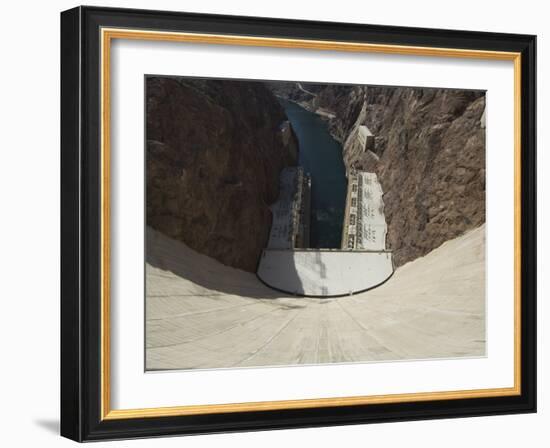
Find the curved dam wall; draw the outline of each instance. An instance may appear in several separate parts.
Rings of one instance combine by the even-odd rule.
[[[393,274],[393,267],[391,253],[384,251],[364,251],[326,250],[318,249],[302,250],[298,249],[290,250],[265,249],[261,257],[257,274],[260,280],[270,287],[283,292],[295,295],[321,297],[329,297],[349,295],[371,289],[384,283]]]

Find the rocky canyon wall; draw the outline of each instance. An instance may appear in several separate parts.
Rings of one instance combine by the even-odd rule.
[[[485,222],[485,127],[484,123],[485,93],[480,91],[395,87],[309,84],[305,85],[272,83],[271,87],[274,92],[326,117],[331,134],[343,144],[343,156],[347,170],[356,169],[376,172],[382,185],[388,229],[387,244],[394,253],[394,263],[398,266],[424,255],[442,244]],[[361,124],[367,127],[374,136],[374,144],[367,150],[357,141]]]
[[[286,119],[286,115],[271,91],[263,83],[219,80],[192,80],[184,78],[151,76],[146,78],[146,215],[148,225],[168,236],[183,242],[193,249],[230,266],[254,272],[260,255],[267,242],[271,221],[269,206],[278,198],[279,174],[282,168],[296,164],[298,148],[295,136],[281,126]]]

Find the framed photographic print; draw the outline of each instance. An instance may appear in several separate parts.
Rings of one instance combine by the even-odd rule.
[[[77,441],[536,412],[535,36],[88,7],[80,7],[61,13],[62,329],[61,434]]]

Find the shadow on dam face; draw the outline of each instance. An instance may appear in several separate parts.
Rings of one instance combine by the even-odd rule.
[[[192,287],[194,293],[194,289],[198,289],[195,295],[201,295],[200,289],[204,288],[208,290],[217,292],[221,295],[231,295],[250,298],[271,299],[293,296],[287,292],[278,291],[259,280],[257,274],[248,272],[227,266],[210,257],[199,253],[191,249],[186,245],[163,234],[147,226],[146,231],[146,253],[145,258],[148,265],[161,270],[170,272],[176,276],[193,283],[197,287]],[[301,281],[294,265],[288,265],[286,271],[289,280],[294,284]],[[153,281],[148,275],[146,282]],[[172,291],[167,291],[167,295],[175,293]]]

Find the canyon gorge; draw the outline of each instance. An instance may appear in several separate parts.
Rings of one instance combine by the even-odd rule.
[[[426,254],[443,243],[483,224],[485,219],[485,92],[478,91],[429,88],[272,82],[270,86],[274,93],[324,117],[334,138],[342,142],[344,163],[347,171],[362,170],[376,173],[384,191],[385,212],[388,225],[388,248],[393,251],[395,265],[399,266]],[[367,151],[358,142],[359,126],[366,126],[374,136],[373,144]]]
[[[299,164],[299,145],[292,126],[284,126],[288,119],[281,101],[295,103],[325,120],[331,135],[341,144],[344,167],[347,174],[357,170],[376,173],[384,192],[385,213],[388,226],[387,246],[393,253],[393,262],[397,267],[428,253],[445,242],[485,223],[485,94],[481,91],[425,88],[224,80],[151,76],[146,78],[147,101],[146,105],[147,185],[146,213],[148,226],[228,266],[254,272],[267,241],[272,220],[270,205],[277,201],[281,169]],[[368,150],[360,139],[360,128],[366,127],[373,136]]]

